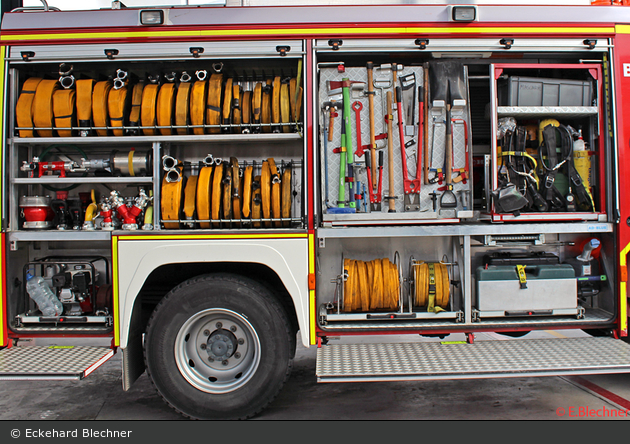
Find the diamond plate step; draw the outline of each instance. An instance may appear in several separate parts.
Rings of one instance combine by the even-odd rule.
[[[17,346],[0,350],[0,380],[66,379],[83,379],[114,355],[114,350],[107,347],[69,346],[27,346],[21,347]]]
[[[351,382],[456,379],[565,375],[570,374],[630,373],[630,345],[615,338],[582,338],[550,339],[492,341],[492,340],[477,341],[472,344],[462,343],[444,343],[432,342],[384,344],[386,343],[324,345],[317,349],[317,360],[316,373],[318,382]]]

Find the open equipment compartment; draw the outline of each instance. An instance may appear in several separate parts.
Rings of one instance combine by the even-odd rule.
[[[491,216],[493,221],[554,220],[606,220],[606,197],[604,158],[605,141],[600,132],[604,125],[602,68],[600,64],[494,64],[490,66],[492,93],[492,129],[496,137],[492,139],[492,203]]]
[[[140,231],[146,235],[188,230],[302,229],[305,224],[304,158],[307,145],[303,136],[304,103],[303,42],[299,41],[254,42],[246,48],[233,42],[216,43],[199,57],[192,55],[193,43],[158,43],[148,52],[143,44],[120,44],[118,56],[110,58],[102,45],[75,45],[67,52],[63,46],[11,47],[9,55],[9,108],[7,149],[8,195],[7,227],[8,277],[16,284],[9,290],[7,305],[12,329],[17,333],[66,331],[76,335],[109,334],[113,331],[112,280],[112,237]],[[53,318],[42,316],[26,291],[26,270],[43,280],[65,304],[63,314]],[[89,267],[89,285],[80,280],[87,277],[68,270]],[[90,258],[104,258],[94,269]],[[103,288],[98,296],[85,289]],[[35,54],[28,60],[21,57],[22,52]],[[30,98],[35,105],[23,105]]]
[[[384,52],[378,42],[356,39],[330,49],[331,42],[317,41],[316,50],[318,147],[321,223],[318,233],[318,324],[329,335],[351,332],[415,331],[428,334],[437,331],[525,331],[552,326],[592,330],[613,319],[617,304],[614,288],[609,285],[614,277],[614,237],[609,223],[605,161],[606,147],[603,66],[606,55],[599,51],[588,64],[578,64],[581,49],[569,52],[532,41],[523,53],[512,49],[509,57],[500,49],[466,57],[460,52],[449,58],[450,41],[432,41],[436,57],[429,51],[409,53],[409,42],[398,40],[389,42]],[[592,196],[592,209],[533,212],[499,212],[491,191],[498,189],[501,159],[531,159],[536,163],[520,177],[540,175],[539,139],[520,149],[514,144],[503,149],[496,136],[506,118],[514,120],[510,135],[522,134],[520,127],[552,118],[575,129],[571,142],[578,139],[579,130],[585,147],[576,158],[592,161],[590,168],[574,168],[582,182],[589,181],[587,196]],[[387,96],[391,96],[395,107],[396,85],[403,89],[405,74],[415,78],[416,100],[425,93],[416,128],[406,133],[404,99],[400,129],[397,108],[387,112]],[[416,207],[406,194],[400,140],[407,142],[407,160],[420,152],[420,197]],[[450,300],[442,306],[416,293],[429,281],[435,294],[435,266],[441,262],[447,264]],[[446,151],[435,148],[449,146],[449,137],[452,144],[451,184],[458,200],[454,210],[442,205],[438,196],[446,191]],[[369,193],[373,142],[376,154],[376,185],[380,198]],[[379,260],[392,274],[383,273],[381,282],[376,282],[373,273]],[[380,305],[380,286],[392,288],[387,307]],[[497,265],[484,262],[484,257],[509,257],[509,263]],[[548,263],[536,261],[545,251],[552,254]],[[592,240],[594,254],[585,254],[584,245]],[[528,92],[544,85],[547,90],[538,96]],[[394,194],[389,194],[390,172],[393,167]],[[557,184],[561,183],[563,169],[558,166]],[[394,144],[394,156],[389,155],[389,141]],[[568,48],[583,42],[566,42]],[[414,178],[408,162],[406,173]],[[428,278],[428,264],[433,264]]]

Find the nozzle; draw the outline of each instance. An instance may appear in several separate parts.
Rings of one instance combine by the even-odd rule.
[[[592,254],[593,249],[594,250],[600,246],[600,241],[597,239],[591,239],[584,247],[582,253],[577,258],[578,260],[587,262],[591,260],[592,258],[591,254]]]

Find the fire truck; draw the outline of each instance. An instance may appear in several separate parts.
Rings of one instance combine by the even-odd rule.
[[[131,8],[115,0],[109,9],[64,12],[52,6],[20,7],[4,14],[0,36],[2,128],[0,379],[83,379],[116,353],[121,353],[124,391],[145,371],[164,401],[184,416],[197,419],[248,418],[261,412],[277,396],[289,376],[297,347],[316,347],[318,383],[516,377],[630,372],[627,300],[627,255],[630,250],[630,174],[630,125],[623,115],[630,110],[630,10],[624,1],[491,2],[406,1],[358,2],[293,2],[287,7],[264,0],[226,1],[220,5]],[[536,330],[575,331],[574,337],[528,338]],[[514,340],[474,340],[480,332],[493,332]],[[437,341],[452,334],[460,334],[466,341]]]

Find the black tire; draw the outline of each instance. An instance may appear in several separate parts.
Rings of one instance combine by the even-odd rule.
[[[291,330],[287,316],[281,305],[267,288],[250,279],[231,274],[214,274],[201,276],[188,280],[171,290],[158,305],[149,320],[145,342],[145,357],[148,374],[158,392],[169,405],[183,415],[192,419],[247,419],[262,411],[277,395],[288,378],[292,369]]]

